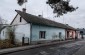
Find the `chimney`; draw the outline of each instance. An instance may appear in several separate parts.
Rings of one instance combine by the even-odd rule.
[[[38,15],[40,17],[44,17],[42,15]]]
[[[70,26],[68,24],[65,25]]]
[[[23,8],[22,11],[26,13],[26,8]]]
[[[77,29],[79,29],[78,27]]]

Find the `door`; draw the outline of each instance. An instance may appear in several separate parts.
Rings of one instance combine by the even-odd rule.
[[[63,33],[59,32],[59,37],[60,41],[62,38],[61,34]]]
[[[67,38],[69,38],[69,31],[67,31]]]

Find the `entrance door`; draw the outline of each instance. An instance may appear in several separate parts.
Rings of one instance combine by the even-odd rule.
[[[69,31],[67,31],[67,38],[69,38]]]

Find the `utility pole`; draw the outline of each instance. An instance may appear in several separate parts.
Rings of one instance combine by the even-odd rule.
[[[27,0],[24,0],[25,6],[25,10],[26,8],[26,4]]]

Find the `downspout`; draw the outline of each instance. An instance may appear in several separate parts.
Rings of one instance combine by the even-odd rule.
[[[77,36],[77,31],[75,29],[75,39]]]
[[[67,29],[65,29],[65,41],[67,38]]]
[[[32,23],[30,23],[30,40],[29,44],[31,44],[32,38]]]

